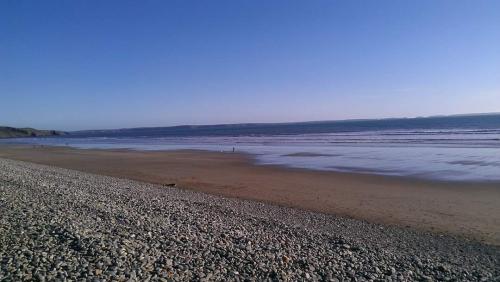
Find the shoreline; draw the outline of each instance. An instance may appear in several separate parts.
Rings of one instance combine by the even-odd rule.
[[[295,168],[307,170],[370,175],[378,175],[386,177],[439,182],[468,183],[472,184],[485,183],[495,183],[500,185],[500,180],[497,169],[500,164],[496,158],[496,151],[491,151],[492,147],[461,147],[445,146],[442,150],[467,149],[473,149],[472,155],[468,155],[464,152],[456,154],[452,151],[435,151],[441,147],[429,146],[378,146],[376,142],[374,147],[354,144],[347,146],[347,152],[341,151],[325,147],[308,147],[300,149],[282,148],[271,146],[269,150],[256,149],[252,146],[243,145],[237,149],[236,153],[248,156],[254,164],[263,165],[274,165],[286,168]],[[18,141],[4,142],[0,141],[0,145],[14,146],[53,147],[87,150],[138,151],[147,151],[166,152],[173,151],[230,152],[234,153],[235,145],[221,145],[217,146],[213,144],[199,145],[186,144],[182,145],[169,143],[161,144],[134,143],[127,145],[127,141],[118,145],[113,142],[99,145],[92,143],[85,145],[85,141],[70,144],[62,141],[54,142],[46,141],[22,142]],[[393,151],[379,151],[399,147],[404,148],[405,152],[397,154]],[[338,150],[344,146],[333,146]],[[365,151],[371,148],[375,151]],[[414,149],[421,152],[416,154]],[[490,148],[489,152],[482,151]],[[220,140],[223,144],[225,140]]]
[[[82,148],[70,146],[56,145],[32,145],[12,143],[0,143],[0,151],[3,149],[19,149],[23,148],[30,149],[44,149],[53,148],[66,149],[80,151],[113,152],[134,152],[141,153],[139,152],[152,153],[150,152],[167,153],[184,152],[189,153],[235,155],[240,156],[248,161],[250,165],[262,167],[267,167],[293,171],[302,171],[319,172],[345,175],[349,175],[353,177],[362,176],[385,178],[406,181],[437,184],[444,184],[446,185],[453,184],[469,186],[474,185],[500,185],[500,180],[486,180],[482,179],[466,180],[430,178],[424,176],[391,174],[377,173],[366,170],[354,168],[348,170],[336,169],[327,169],[303,167],[297,167],[284,164],[278,164],[260,163],[256,154],[242,151],[220,150],[198,149],[157,149],[145,150],[133,148]],[[294,152],[292,155],[298,154]],[[298,155],[303,154],[299,152]]]
[[[407,178],[355,173],[327,171],[319,171],[270,165],[255,164],[251,155],[238,153],[221,153],[189,150],[177,151],[141,151],[118,149],[77,149],[62,147],[39,147],[12,145],[0,145],[0,157],[50,165],[87,172],[159,184],[175,183],[180,188],[228,197],[253,200],[311,211],[348,217],[372,222],[413,228],[426,231],[451,234],[500,246],[500,192],[497,183],[481,182],[477,183],[432,181]]]

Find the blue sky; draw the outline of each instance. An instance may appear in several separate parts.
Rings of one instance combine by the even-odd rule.
[[[274,122],[415,116],[500,111],[500,1],[260,1],[239,0],[223,1],[34,1],[0,0],[0,124],[6,125],[69,130],[147,126],[252,122]]]

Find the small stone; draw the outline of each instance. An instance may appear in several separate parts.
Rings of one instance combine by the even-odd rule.
[[[439,265],[438,268],[439,271],[443,272],[447,272],[449,271],[448,267],[447,267],[444,265]]]
[[[282,258],[283,262],[285,263],[289,263],[290,262],[290,258],[288,256],[284,255]]]

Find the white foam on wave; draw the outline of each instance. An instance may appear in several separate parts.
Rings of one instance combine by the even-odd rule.
[[[31,144],[64,145],[81,148],[124,148],[140,150],[159,150],[196,149],[216,151],[232,151],[233,146],[238,151],[254,154],[258,163],[311,169],[360,172],[390,175],[410,176],[443,180],[474,181],[500,181],[500,130],[458,130],[403,130],[316,134],[255,136],[172,137],[94,138],[40,138],[11,140],[11,141]]]

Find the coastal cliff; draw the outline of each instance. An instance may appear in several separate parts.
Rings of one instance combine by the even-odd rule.
[[[0,138],[10,138],[33,137],[56,136],[65,135],[66,133],[65,132],[53,130],[39,130],[31,128],[24,128],[4,127],[0,126]]]

